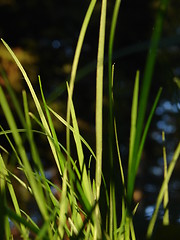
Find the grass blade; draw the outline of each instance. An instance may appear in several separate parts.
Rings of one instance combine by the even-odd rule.
[[[66,217],[68,204],[67,203],[67,182],[66,184],[67,180],[67,168],[66,166],[64,172],[63,177],[63,181],[62,192],[60,202],[59,212],[59,216],[58,231],[61,239],[63,239],[64,235],[64,227],[66,223]]]
[[[96,199],[98,200],[100,195],[100,191],[102,175],[102,129],[103,123],[102,119],[103,105],[103,76],[104,54],[105,36],[106,16],[106,12],[107,2],[108,1],[104,0],[102,1],[101,12],[100,25],[99,34],[98,53],[97,58],[97,62],[96,83],[96,134],[96,171],[95,175],[96,189]],[[101,218],[99,210],[99,206],[97,205],[95,209],[96,215],[96,224],[95,228],[94,239],[101,238]]]
[[[68,128],[74,133],[74,128],[65,120],[57,113],[52,109],[49,107],[48,108],[52,114]],[[96,156],[92,149],[86,141],[81,135],[80,138],[83,143],[87,148],[90,152],[96,161]]]
[[[110,175],[110,203],[109,224],[109,233],[111,238],[113,237],[113,233],[115,233],[117,229],[116,210],[115,190],[115,186],[113,174],[113,153],[114,139],[113,132],[114,134],[113,127],[113,95],[112,97],[113,89],[113,81],[114,69],[114,65],[112,65],[112,56],[114,40],[116,26],[121,0],[116,0],[113,13],[111,25],[109,41],[108,60],[109,80],[109,129],[108,133],[109,139],[109,158],[111,171]],[[114,239],[116,239],[116,234],[114,234]]]
[[[14,53],[8,45],[2,38],[1,40],[6,48],[13,58],[15,62],[19,68],[28,86],[35,104],[39,114],[40,118],[47,133],[47,136],[50,136],[51,136],[51,133],[47,122],[44,114],[37,96],[29,79],[23,67]],[[48,139],[52,152],[54,156],[55,161],[57,165],[58,169],[61,175],[61,170],[58,157],[56,151],[55,147],[54,146],[49,138]]]
[[[134,158],[134,149],[136,144],[135,140],[136,134],[137,118],[138,100],[139,82],[139,71],[137,71],[134,88],[133,98],[132,102],[131,119],[130,136],[129,151],[128,170],[127,196],[127,197],[128,204],[130,208],[133,191],[134,180],[132,176],[132,172],[133,172],[135,167],[136,161]]]
[[[90,202],[92,206],[93,204],[93,196],[92,191],[90,185],[90,180],[88,177],[86,167],[84,160],[84,155],[82,146],[81,141],[78,125],[77,120],[75,113],[74,107],[70,96],[69,94],[70,108],[71,114],[73,126],[74,128],[74,132],[73,132],[76,145],[76,147],[78,155],[79,162],[81,174],[82,174],[82,187],[88,200],[89,200],[89,204]],[[68,92],[70,95],[69,89],[68,87]]]
[[[24,165],[24,167],[25,173],[30,184],[36,200],[40,210],[45,220],[48,217],[47,210],[44,204],[41,203],[44,202],[45,202],[43,194],[42,187],[39,183],[38,185],[37,182],[34,177],[33,172],[28,159],[24,148],[22,142],[21,138],[17,129],[17,127],[14,119],[6,99],[3,91],[1,87],[0,88],[0,102],[4,113],[10,128],[12,130],[12,134],[15,142],[17,146],[19,154]]]
[[[108,1],[104,0],[102,2],[101,14],[100,25],[99,36],[98,51],[97,62],[96,83],[96,159],[96,196],[99,200],[101,182],[102,166],[102,129],[103,123],[102,119],[103,101],[103,69],[104,55],[105,35],[106,14],[106,8],[107,2]]]
[[[76,48],[73,62],[72,67],[70,82],[69,86],[70,90],[70,95],[69,95],[72,100],[73,96],[73,92],[75,79],[78,65],[81,51],[88,25],[96,3],[96,0],[91,0],[90,4],[85,16],[81,29],[79,36],[78,41]],[[70,154],[70,133],[68,127],[67,129],[66,136],[67,150]],[[70,102],[68,98],[67,109],[67,123],[70,124]]]
[[[169,225],[169,211],[168,207],[169,199],[168,188],[168,184],[167,184],[164,195],[163,207],[164,209],[163,224],[164,225]],[[166,178],[167,174],[167,159],[166,154],[165,139],[165,133],[163,130],[162,135],[163,147],[163,151],[164,167],[164,179]]]
[[[173,171],[176,163],[180,155],[180,143],[179,143],[175,151],[171,161],[169,165],[166,177],[163,182],[159,193],[157,198],[156,205],[155,209],[149,224],[147,232],[147,239],[150,239],[152,235],[154,227],[157,217],[157,216],[159,209],[160,205],[162,202],[165,192],[167,188],[167,185],[169,181]]]
[[[157,15],[155,24],[153,32],[151,39],[151,42],[146,62],[143,79],[142,83],[142,87],[140,97],[139,107],[138,114],[137,126],[136,147],[135,151],[137,154],[138,150],[140,141],[143,129],[144,122],[146,109],[152,78],[152,77],[154,70],[159,43],[160,41],[163,24],[164,19],[169,0],[161,0],[159,6],[159,10]]]
[[[45,98],[42,87],[40,76],[39,77],[39,81],[41,94],[45,110],[48,121],[50,128],[50,129],[52,133],[53,140],[56,147],[56,151],[58,156],[59,161],[61,170],[63,174],[64,168],[64,164],[65,160],[64,156],[61,151],[60,147],[58,143],[58,139],[56,133],[49,111]]]
[[[136,175],[141,158],[142,153],[145,142],[146,137],[151,123],[152,119],[153,116],[159,100],[160,96],[161,96],[162,88],[160,88],[158,92],[156,97],[149,115],[144,129],[141,141],[139,147],[137,155],[136,156],[135,150],[137,142],[135,141],[136,144],[134,146],[134,154],[133,158],[135,159],[134,166],[134,168],[131,168],[131,172],[130,174],[131,178],[129,183],[129,192],[128,201],[131,202],[132,200],[134,185]],[[137,128],[136,131],[137,133]]]
[[[134,168],[135,161],[133,161],[134,148],[135,144],[136,128],[137,115],[138,105],[138,100],[139,82],[139,71],[137,71],[135,82],[133,97],[132,104],[131,119],[130,136],[129,153],[128,169],[129,171],[128,177],[128,181],[130,181],[130,174],[132,170],[130,169]]]

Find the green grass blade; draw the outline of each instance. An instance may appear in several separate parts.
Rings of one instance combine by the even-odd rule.
[[[23,101],[25,117],[26,123],[25,127],[27,136],[27,138],[29,141],[32,157],[32,158],[34,162],[38,168],[38,171],[39,169],[42,175],[43,173],[43,169],[41,161],[39,156],[38,151],[35,144],[34,139],[31,123],[30,116],[29,117],[29,112],[27,96],[25,91],[22,92],[23,97]]]
[[[81,51],[88,25],[96,3],[96,0],[91,0],[90,4],[85,16],[80,32],[77,45],[76,48],[73,62],[72,67],[70,82],[69,86],[70,90],[70,96],[72,100],[73,96],[73,92],[75,79],[78,65]],[[70,133],[68,127],[67,130],[66,135],[67,151],[70,152]],[[70,103],[68,98],[67,109],[67,123],[70,124]]]
[[[163,182],[158,196],[157,199],[155,209],[149,224],[147,232],[147,239],[150,239],[152,235],[154,227],[157,217],[157,216],[159,209],[160,205],[162,202],[165,192],[167,188],[167,185],[169,181],[173,171],[176,163],[178,159],[180,156],[180,143],[179,143],[175,151],[171,161],[168,168],[166,177]]]
[[[26,123],[25,125],[25,119],[22,111],[22,107],[21,107],[19,102],[15,94],[15,93],[10,84],[5,73],[3,72],[5,71],[1,71],[2,76],[4,81],[5,81],[5,85],[11,99],[13,104],[18,116],[23,127],[25,127]]]
[[[13,220],[17,223],[21,223],[22,224],[28,229],[32,231],[33,233],[38,234],[39,230],[39,228],[29,222],[24,218],[19,216],[13,211],[8,207],[6,205],[6,213],[9,217],[9,218]],[[43,238],[46,239],[50,239],[47,237]]]
[[[57,210],[55,209],[53,209],[53,211],[51,215],[50,215],[48,220],[43,224],[44,225],[40,227],[42,228],[40,228],[36,237],[35,240],[38,240],[47,239],[47,235],[48,229],[50,224],[55,223],[56,219],[56,214]],[[55,237],[55,234],[54,234],[52,239],[59,239]]]
[[[82,186],[85,193],[87,197],[92,206],[93,203],[93,199],[92,192],[90,185],[90,180],[88,177],[86,167],[84,160],[84,155],[81,140],[78,126],[77,119],[75,113],[75,111],[72,100],[70,96],[70,92],[68,87],[69,98],[70,104],[70,108],[72,120],[73,125],[74,129],[74,132],[73,132],[76,145],[77,152],[79,161],[80,169],[82,173]]]
[[[133,156],[135,143],[136,129],[137,114],[138,106],[138,101],[139,83],[139,71],[137,71],[135,82],[134,89],[132,104],[131,117],[130,137],[129,150],[129,154],[128,169],[130,172],[128,173],[130,173],[132,168],[134,168],[135,161],[133,161]],[[130,177],[129,175],[128,179],[128,181]]]
[[[164,19],[169,0],[161,0],[159,6],[159,10],[156,19],[155,25],[153,29],[150,46],[146,62],[143,79],[142,83],[142,87],[140,97],[139,107],[138,114],[137,129],[136,144],[136,148],[135,152],[137,153],[143,129],[144,122],[146,110],[147,103],[150,90],[151,83],[155,65],[157,53],[161,35],[163,24]]]
[[[111,172],[113,172],[113,147],[114,143],[113,132],[114,132],[113,127],[113,104],[113,87],[114,69],[114,64],[112,64],[113,47],[114,43],[114,39],[117,21],[119,11],[121,2],[121,0],[116,0],[112,17],[112,19],[110,31],[109,42],[108,57],[108,61],[109,79],[109,130],[109,135],[108,133],[109,139],[109,153],[111,169],[112,169]],[[112,173],[111,174],[112,176]]]
[[[43,195],[42,189],[40,184],[37,184],[37,183],[34,178],[33,172],[28,159],[24,148],[22,142],[21,137],[18,132],[16,124],[10,109],[2,89],[0,86],[0,102],[7,121],[12,132],[13,137],[18,149],[19,154],[24,165],[25,173],[30,184],[36,200],[40,210],[44,218],[46,219],[48,215],[47,212],[47,210],[44,204],[41,203],[44,202],[45,202]]]
[[[68,128],[70,129],[70,131],[74,132],[74,128],[65,120],[57,113],[52,109],[49,107],[48,108],[52,114]],[[91,147],[90,146],[82,136],[80,136],[80,138],[83,143],[87,148],[90,152],[96,161],[96,156]]]
[[[1,225],[0,232],[0,238],[3,239],[7,238],[10,236],[10,224],[8,224],[7,219],[5,208],[6,202],[6,171],[4,162],[2,157],[0,153],[0,221]]]
[[[100,25],[99,36],[98,51],[97,62],[96,83],[96,159],[96,186],[97,190],[96,196],[99,200],[101,182],[102,168],[102,129],[103,123],[102,119],[103,105],[103,71],[104,55],[105,35],[106,15],[106,8],[107,2],[108,1],[104,0],[102,2],[101,14]]]
[[[58,139],[56,133],[53,123],[53,122],[50,115],[47,104],[45,98],[42,87],[40,76],[39,77],[39,81],[41,93],[42,98],[44,106],[48,121],[54,142],[55,146],[56,146],[56,150],[60,164],[61,170],[63,174],[64,166],[65,159],[64,156],[61,151],[60,147],[58,143]]]
[[[1,40],[8,51],[13,58],[15,62],[20,70],[28,86],[35,104],[39,114],[41,120],[43,124],[44,128],[48,134],[46,135],[49,136],[51,136],[51,133],[47,122],[44,114],[37,96],[29,79],[23,67],[19,61],[14,53],[8,45],[2,38]],[[56,150],[54,147],[54,146],[49,138],[48,136],[48,139],[48,140],[57,165],[59,171],[61,174],[61,170],[60,166],[59,161]]]
[[[146,138],[151,122],[160,97],[161,96],[162,88],[160,88],[158,92],[156,97],[149,115],[144,129],[141,141],[139,147],[138,152],[136,157],[135,149],[134,150],[134,159],[136,159],[134,163],[134,168],[131,169],[131,173],[130,174],[131,178],[129,183],[129,202],[131,202],[133,194],[134,184],[136,175],[139,165],[141,158],[142,153]],[[137,144],[135,140],[135,144],[134,148],[136,148],[136,144]],[[137,128],[136,131],[137,133]]]
[[[128,170],[127,196],[127,200],[130,208],[130,206],[133,192],[132,186],[133,187],[134,184],[134,180],[131,175],[135,168],[136,160],[135,158],[134,160],[134,149],[136,144],[135,140],[136,134],[137,116],[138,104],[138,100],[139,82],[139,71],[137,71],[135,81],[133,96],[132,104],[131,117],[131,121],[130,136],[129,151]]]
[[[113,105],[112,101],[113,101],[112,97],[113,87],[113,76],[112,72],[115,70],[111,69],[115,67],[113,66],[112,61],[113,49],[115,33],[117,21],[118,16],[121,2],[121,0],[116,0],[112,17],[111,27],[110,32],[109,40],[108,59],[109,80],[109,122],[109,139],[110,157],[111,165],[113,165],[112,153],[113,151],[113,139],[112,135],[113,131]]]
[[[125,206],[126,198],[126,190],[124,177],[124,173],[122,163],[120,152],[118,140],[117,129],[116,122],[114,118],[114,124],[115,138],[117,151],[119,162],[120,171],[121,175],[122,184],[123,188],[122,201],[122,208],[121,221],[119,229],[116,229],[117,234],[118,238],[119,239],[122,235],[125,224],[126,210]]]
[[[115,138],[117,151],[119,163],[120,170],[122,183],[125,188],[124,170],[123,172],[122,159],[121,158],[119,146],[118,139],[117,126],[115,118],[114,121],[114,126]]]
[[[96,82],[96,121],[95,119],[96,125],[96,170],[95,174],[96,190],[96,199],[98,200],[100,195],[100,191],[102,176],[102,129],[103,123],[102,119],[103,113],[103,77],[104,53],[105,37],[106,15],[107,2],[108,1],[104,0],[102,2],[101,11],[100,24],[99,35],[98,50],[97,61]],[[101,238],[101,218],[99,210],[99,206],[97,205],[95,210],[96,214],[96,221],[95,228],[94,239]]]
[[[149,115],[144,129],[142,137],[139,148],[137,156],[137,159],[135,168],[135,172],[137,172],[141,157],[145,141],[147,134],[152,120],[152,116],[153,117],[158,103],[162,92],[162,88],[161,87],[158,91],[158,92],[155,99]]]
[[[113,13],[111,25],[109,41],[109,51],[108,49],[109,61],[108,65],[109,67],[109,80],[110,80],[109,84],[109,88],[111,89],[111,77],[112,69],[111,71],[112,61],[113,50],[114,40],[115,32],[116,28],[117,20],[119,12],[121,1],[122,0],[116,0]],[[112,90],[111,92],[110,90],[110,95],[111,95]]]
[[[167,183],[164,195],[163,207],[164,209],[163,224],[164,225],[169,225],[169,211],[168,207],[169,199],[168,189],[168,185]],[[165,139],[165,133],[163,130],[162,135],[163,147],[163,151],[164,167],[164,179],[166,178],[167,174],[167,159],[166,154]]]
[[[63,239],[64,235],[64,230],[67,218],[66,216],[67,214],[67,206],[68,208],[67,199],[67,182],[66,184],[67,180],[67,167],[65,167],[63,176],[63,180],[62,191],[60,202],[59,211],[59,216],[58,231],[61,239]]]

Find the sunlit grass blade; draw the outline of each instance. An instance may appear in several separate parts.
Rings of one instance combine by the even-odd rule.
[[[33,172],[28,159],[24,148],[22,142],[21,137],[17,129],[17,127],[15,121],[8,104],[4,94],[2,90],[2,88],[0,88],[0,102],[5,116],[11,130],[12,130],[12,134],[20,156],[24,166],[25,175],[26,175],[29,182],[31,186],[33,193],[38,205],[41,212],[45,220],[48,216],[48,215],[46,207],[42,202],[45,202],[41,185],[39,184],[37,184],[37,182],[34,177]]]
[[[73,132],[76,145],[77,152],[79,161],[80,168],[82,176],[82,186],[85,193],[87,197],[92,206],[93,202],[93,199],[91,187],[90,183],[90,179],[89,179],[87,174],[86,165],[84,161],[84,155],[81,140],[80,136],[79,129],[75,112],[72,100],[69,94],[70,108],[70,109],[72,120],[74,131],[75,132]],[[69,87],[68,89],[68,93],[70,94],[69,89]],[[66,86],[68,87],[68,85]]]
[[[99,39],[98,46],[97,61],[96,82],[96,116],[95,120],[96,128],[96,170],[95,174],[96,190],[96,199],[99,200],[100,195],[100,191],[102,176],[102,130],[103,122],[102,118],[103,114],[103,76],[104,66],[103,68],[104,62],[104,53],[105,37],[106,15],[107,2],[108,1],[104,0],[102,1],[101,10],[100,24],[99,33]],[[96,215],[96,221],[95,228],[94,239],[101,238],[101,218],[98,204],[95,209]]]
[[[28,86],[35,104],[41,120],[43,124],[44,128],[48,134],[47,135],[47,136],[51,136],[51,133],[47,122],[44,114],[37,96],[29,79],[23,67],[14,53],[8,45],[2,38],[1,40],[8,51],[13,58],[15,62],[20,70]],[[56,150],[53,145],[49,138],[48,139],[49,143],[56,163],[59,171],[61,174],[61,170],[60,166],[59,161]]]
[[[29,110],[28,105],[27,96],[25,91],[23,91],[23,98],[24,110],[26,122],[26,130],[27,138],[29,142],[31,155],[32,155],[33,162],[35,163],[36,167],[36,179],[41,183],[39,184],[45,185],[44,189],[47,189],[43,192],[45,192],[47,204],[50,205],[51,205],[50,200],[51,197],[53,203],[54,201],[54,199],[46,179],[44,171],[42,164],[37,147],[34,140],[34,136],[33,134],[31,120],[29,114]]]
[[[123,188],[122,195],[122,206],[121,221],[120,225],[118,229],[116,229],[117,237],[118,239],[122,237],[124,229],[125,224],[126,210],[125,201],[126,203],[126,188],[125,184],[124,173],[122,163],[120,152],[118,140],[117,128],[116,124],[116,120],[114,118],[114,125],[115,139],[117,151],[119,163],[121,178]]]
[[[64,235],[64,227],[66,223],[67,217],[66,218],[68,204],[67,201],[68,200],[67,197],[67,167],[65,166],[63,177],[63,181],[61,197],[60,201],[59,212],[59,216],[58,231],[61,239],[63,239]]]
[[[42,87],[40,76],[39,77],[39,82],[41,93],[42,98],[44,106],[48,121],[49,125],[52,135],[54,143],[56,147],[56,151],[58,156],[59,161],[62,173],[63,173],[64,168],[64,164],[65,160],[64,156],[61,151],[60,147],[58,143],[58,139],[56,133],[53,123],[53,122],[50,115],[47,104],[45,98]]]
[[[25,127],[26,123],[25,125],[25,119],[23,114],[22,109],[15,93],[10,84],[4,71],[2,70],[1,72],[3,79],[5,82],[6,88],[10,97],[16,112],[17,112],[17,116],[18,116],[23,127]]]
[[[29,112],[27,96],[25,91],[22,92],[23,99],[24,111],[26,123],[26,125],[24,126],[26,130],[27,138],[29,141],[30,146],[31,150],[32,157],[34,162],[38,168],[38,171],[39,169],[42,175],[43,173],[43,169],[41,161],[35,144],[34,139],[31,123],[30,116],[29,117]]]
[[[139,71],[137,71],[135,80],[133,96],[132,102],[131,117],[130,135],[129,150],[128,170],[127,189],[127,199],[126,197],[127,205],[126,214],[127,214],[125,222],[125,239],[128,239],[128,237],[130,233],[130,224],[132,215],[131,212],[131,204],[133,193],[134,181],[136,180],[133,178],[133,174],[135,178],[136,173],[134,173],[135,166],[136,164],[136,160],[134,155],[135,141],[136,133],[137,119],[138,103],[139,83]]]
[[[117,21],[118,16],[121,3],[121,0],[116,0],[113,13],[111,25],[109,40],[109,46],[108,53],[109,57],[108,61],[109,60],[108,64],[109,70],[109,89],[111,89],[111,77],[112,69],[111,71],[112,61],[113,49],[115,33]],[[111,90],[110,92],[109,96],[111,94]]]
[[[36,240],[47,239],[47,235],[48,229],[50,225],[50,224],[54,224],[55,226],[56,216],[57,210],[55,209],[53,209],[53,211],[49,217],[49,218],[43,225],[39,230],[37,235],[35,239]],[[53,235],[54,239],[58,239],[59,238],[55,238],[55,234]],[[54,230],[55,232],[55,229]]]
[[[96,159],[96,181],[97,195],[97,199],[99,199],[101,182],[102,166],[102,129],[103,123],[102,119],[103,105],[103,73],[104,55],[105,35],[106,15],[106,8],[107,2],[108,1],[104,0],[102,1],[101,14],[100,24],[99,37],[98,49],[97,62],[96,83]]]
[[[85,16],[80,32],[76,48],[73,62],[72,67],[71,76],[69,85],[70,91],[70,95],[71,99],[73,98],[73,94],[74,84],[76,76],[77,69],[79,61],[81,51],[88,25],[96,3],[96,0],[91,0],[90,4]],[[67,149],[69,153],[70,151],[70,133],[68,128],[67,127],[66,137]],[[68,98],[67,109],[67,123],[70,124],[70,103]]]
[[[132,165],[136,162],[134,161],[133,160],[134,147],[135,143],[136,129],[137,113],[138,109],[138,102],[139,84],[139,71],[137,71],[135,82],[134,89],[132,104],[131,117],[130,137],[129,152],[128,168],[131,173],[131,169],[135,166]]]
[[[11,219],[17,223],[23,224],[26,228],[33,232],[33,233],[38,234],[39,230],[39,228],[29,222],[24,218],[19,216],[12,210],[8,207],[6,205],[6,213],[9,217]],[[49,239],[48,236],[45,236],[44,239],[47,240]]]
[[[168,206],[169,200],[168,188],[168,184],[167,184],[164,195],[163,207],[164,209],[163,221],[163,225],[169,225],[169,210]],[[164,167],[164,179],[166,178],[167,174],[167,159],[166,154],[165,139],[165,133],[163,130],[162,134],[163,150]]]
[[[157,198],[156,203],[155,209],[149,224],[148,226],[147,233],[147,239],[150,239],[152,235],[154,228],[154,227],[157,217],[160,205],[162,202],[165,192],[167,188],[167,184],[168,184],[173,171],[176,163],[178,159],[180,156],[180,143],[179,143],[175,151],[171,161],[168,168],[166,177],[163,182],[159,193]]]
[[[136,159],[134,159],[134,150],[135,144],[136,130],[137,120],[138,102],[139,83],[139,72],[137,72],[135,81],[133,97],[132,103],[131,118],[130,136],[129,151],[128,170],[127,196],[127,200],[130,207],[133,191],[132,186],[134,185],[133,181],[134,181],[131,174],[135,167],[136,161]]]
[[[62,123],[68,128],[70,129],[70,131],[74,132],[74,128],[62,117],[51,108],[48,106],[48,108],[53,115]],[[90,146],[85,139],[81,136],[80,137],[80,138],[83,143],[87,148],[90,152],[96,161],[96,156],[94,152]]]
[[[81,184],[79,181],[83,180],[82,179],[81,175],[78,170],[76,166],[74,161],[71,159],[70,154],[69,157],[71,161],[73,168],[76,170],[77,176],[74,174],[74,170],[72,170],[68,168],[70,178],[75,184],[77,190],[78,196],[78,200],[79,198],[80,203],[87,212],[91,211],[91,205],[90,205],[88,200],[81,186]],[[67,122],[61,117],[51,109],[48,107],[49,110],[61,121],[68,127],[71,127],[69,128],[73,131],[75,130],[70,126],[68,126]],[[31,116],[41,127],[43,130],[43,126],[33,114],[31,112]],[[80,226],[82,225],[82,221],[81,219],[81,224],[78,223],[78,214],[75,218],[76,225]],[[67,155],[68,154],[69,154],[66,149],[59,143],[58,143]],[[70,185],[72,186],[68,186],[73,193],[74,194],[75,194],[73,189],[72,187],[74,186]],[[74,201],[70,200],[70,202],[73,202],[73,204],[78,204]],[[83,141],[83,139],[81,136],[81,141]],[[53,138],[51,138],[51,139],[53,143]],[[73,199],[73,196],[71,196],[71,199]],[[42,134],[44,134],[43,131]],[[86,144],[87,146],[89,145],[87,144]],[[74,214],[72,217],[73,218]],[[78,179],[77,177],[78,175]]]
[[[116,234],[113,233],[115,233],[117,228],[116,211],[115,184],[114,174],[113,172],[114,166],[113,151],[114,141],[113,132],[114,134],[113,127],[113,108],[114,104],[113,91],[114,71],[114,66],[113,64],[111,71],[111,79],[108,80],[111,81],[111,92],[109,92],[109,126],[108,130],[109,144],[109,154],[110,172],[110,192],[109,215],[109,232],[110,238],[113,238],[113,235],[116,240]]]
[[[0,224],[1,222],[0,237],[2,239],[4,239],[6,235],[7,240],[9,237],[10,239],[10,224],[8,220],[8,218],[6,214],[5,207],[7,199],[6,198],[6,180],[7,182],[6,176],[7,174],[4,162],[1,154],[0,156]]]

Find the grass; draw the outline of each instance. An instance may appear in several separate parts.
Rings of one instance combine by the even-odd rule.
[[[104,55],[107,0],[102,0],[97,58],[96,87],[96,116],[95,120],[96,130],[96,151],[94,152],[91,147],[81,135],[73,102],[73,92],[77,69],[83,42],[96,1],[92,0],[88,9],[80,32],[72,67],[71,79],[67,86],[68,97],[67,110],[67,119],[63,119],[60,114],[56,112],[48,106],[43,90],[40,77],[39,82],[41,97],[38,97],[23,67],[7,43],[2,39],[3,44],[18,66],[29,89],[30,94],[36,108],[34,112],[30,112],[27,95],[23,89],[22,96],[23,108],[17,99],[6,78],[7,90],[13,101],[17,115],[22,124],[22,129],[18,128],[14,114],[1,86],[0,89],[0,102],[4,116],[10,129],[1,129],[0,135],[6,138],[13,154],[16,160],[16,167],[23,177],[22,179],[10,169],[5,158],[6,154],[0,154],[0,221],[1,225],[0,234],[0,239],[14,239],[9,219],[14,223],[22,239],[131,239],[136,239],[136,232],[133,225],[133,217],[138,209],[138,204],[133,207],[133,194],[136,176],[140,161],[142,152],[151,121],[162,92],[161,87],[158,92],[146,121],[144,122],[147,103],[160,35],[162,28],[164,14],[168,1],[161,1],[160,10],[152,37],[151,50],[147,58],[147,63],[141,91],[139,88],[140,74],[138,70],[136,74],[132,99],[130,134],[128,168],[127,180],[124,173],[118,141],[118,134],[113,109],[114,102],[113,93],[113,87],[115,67],[112,63],[113,55],[113,45],[117,20],[121,2],[117,0],[115,3],[110,34],[109,47],[109,60],[108,64],[109,74],[109,123],[108,134],[110,177],[110,185],[106,184],[106,177],[102,171],[103,159],[103,107]],[[157,199],[155,210],[147,230],[147,240],[152,237],[159,207],[163,201],[165,213],[163,220],[164,224],[169,225],[168,204],[168,183],[180,154],[180,142],[174,152],[170,165],[167,166],[165,146],[163,150],[164,166],[164,180]],[[57,186],[46,177],[44,168],[41,158],[41,153],[35,140],[37,135],[46,140],[48,144],[47,152],[51,152],[51,157],[57,170],[58,177],[61,181],[61,185]],[[24,211],[20,204],[22,196],[17,195],[14,185],[14,181],[29,194],[40,214],[41,218],[40,224],[36,223],[28,212]],[[66,148],[62,145],[53,123],[52,116],[56,117],[66,128]],[[122,185],[118,186],[115,181],[113,174],[116,159],[114,155],[114,145],[117,151]],[[121,201],[122,211],[117,212],[116,204],[117,200],[116,191],[122,192]],[[77,153],[77,160],[71,157],[70,140],[73,140]],[[105,209],[101,208],[102,188],[105,192]],[[89,150],[90,159],[85,159],[84,146]],[[92,173],[91,162],[95,162],[95,172]],[[53,194],[52,188],[56,189],[58,197]],[[29,151],[31,156],[31,163],[28,157]],[[106,222],[101,218],[106,215]],[[166,138],[163,132],[162,141]],[[117,219],[121,214],[121,221]],[[29,145],[27,150],[25,142]]]

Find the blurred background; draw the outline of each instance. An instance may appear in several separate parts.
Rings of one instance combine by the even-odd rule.
[[[53,109],[65,117],[66,113],[66,102],[67,98],[66,83],[70,76],[72,62],[81,26],[90,0],[68,0],[64,1],[54,0],[0,0],[0,37],[4,39],[14,51],[27,72],[35,88],[39,93],[38,75],[40,75],[46,99]],[[166,135],[166,146],[168,162],[170,161],[180,136],[180,90],[173,77],[180,78],[180,0],[171,0],[165,18],[162,36],[159,46],[147,112],[149,111],[159,88],[163,86],[163,92],[150,128],[138,174],[134,198],[135,202],[141,201],[135,218],[139,236],[142,234],[142,224],[146,224],[151,217],[156,199],[163,179],[162,136],[162,130]],[[115,72],[114,85],[115,113],[118,129],[118,133],[121,153],[124,166],[127,168],[131,105],[133,88],[136,71],[140,69],[140,75],[143,76],[149,43],[153,29],[160,1],[156,0],[145,1],[141,0],[137,1],[122,1],[115,38],[114,51]],[[89,25],[81,55],[73,99],[81,132],[84,137],[95,150],[95,131],[94,127],[95,111],[95,85],[97,48],[101,2],[98,0]],[[17,95],[20,99],[22,89],[27,88],[18,69],[2,44],[0,44],[0,63]],[[170,220],[172,224],[180,223],[180,163],[178,163],[170,183]],[[106,39],[106,49],[105,53],[107,58],[108,36],[110,28],[112,13],[115,1],[108,1]],[[107,65],[105,65],[104,110],[105,117],[108,107],[108,82]],[[65,133],[63,127],[57,122],[57,129],[63,144]],[[107,123],[105,119],[104,137],[107,137],[106,129]],[[4,86],[3,76],[0,76],[0,84]],[[159,220],[163,217],[160,211]],[[52,164],[47,164],[47,169]]]

